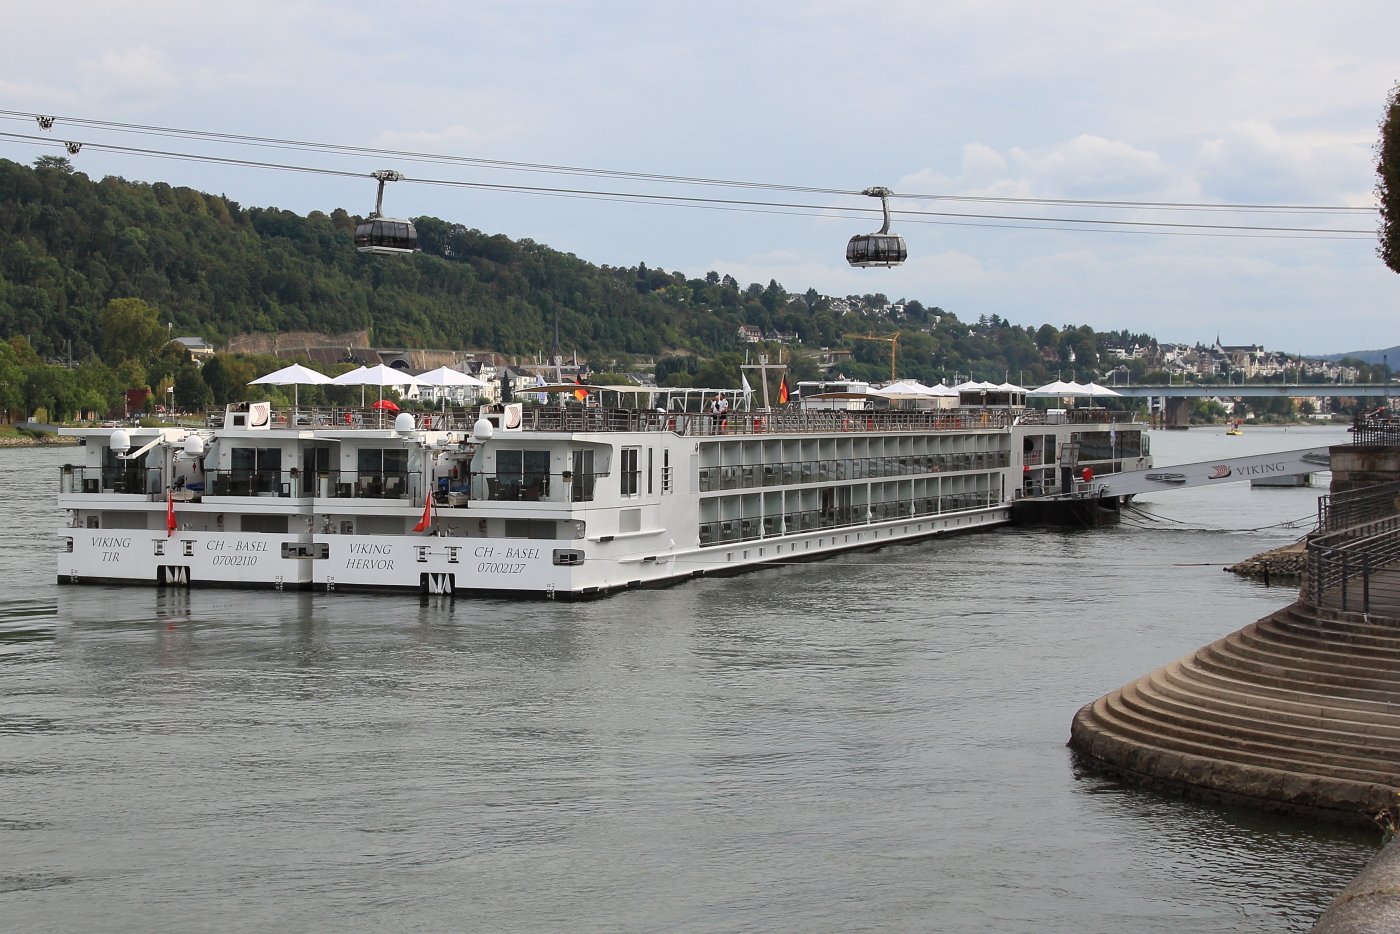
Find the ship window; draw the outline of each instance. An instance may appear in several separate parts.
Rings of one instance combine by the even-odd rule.
[[[281,469],[281,448],[248,448],[236,447],[231,449],[231,466],[233,470],[260,471],[275,471]]]
[[[649,495],[653,493],[654,460],[654,448],[647,448],[647,492]]]
[[[552,539],[556,537],[556,520],[525,519],[505,519],[505,538]]]
[[[288,517],[284,515],[242,515],[240,519],[240,532],[252,533],[288,534]]]
[[[639,448],[622,448],[621,453],[621,464],[620,471],[621,485],[620,492],[622,496],[629,496],[636,495],[639,491],[639,479],[640,475],[639,464]]]
[[[550,455],[548,451],[514,450],[498,450],[495,457],[496,475],[488,485],[495,491],[490,494],[490,499],[536,501],[549,496],[549,481]]]
[[[362,448],[357,451],[359,473],[407,473],[407,450],[402,448],[379,449],[375,448]]]
[[[594,451],[589,450],[572,451],[572,489],[571,496],[573,501],[592,501],[594,497],[595,474],[594,469]]]

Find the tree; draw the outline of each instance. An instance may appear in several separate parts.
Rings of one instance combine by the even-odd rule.
[[[43,169],[45,168],[57,170],[65,174],[72,174],[74,171],[74,166],[68,158],[63,156],[42,155],[35,159],[33,164],[36,168]]]
[[[725,388],[738,388],[740,384],[739,369],[743,362],[743,356],[735,353],[722,353],[700,366],[694,377],[693,386],[718,389]]]
[[[111,365],[118,365],[129,359],[147,366],[167,342],[168,332],[155,309],[139,298],[122,298],[109,301],[98,317],[102,335],[102,354],[104,361]]]
[[[1384,116],[1380,124],[1380,138],[1376,146],[1378,180],[1376,191],[1381,218],[1377,254],[1393,272],[1400,273],[1400,82],[1388,94]]]
[[[232,401],[231,380],[229,373],[220,355],[214,355],[204,365],[202,371],[203,381],[210,391],[213,404],[223,406]]]
[[[190,410],[196,410],[213,403],[213,396],[210,389],[202,377],[200,368],[191,363],[182,367],[176,372],[173,385],[176,406]]]

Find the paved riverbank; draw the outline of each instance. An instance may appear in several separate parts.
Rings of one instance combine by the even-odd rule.
[[[1357,614],[1295,603],[1083,707],[1073,719],[1071,744],[1093,768],[1160,791],[1249,806],[1336,823],[1368,826],[1374,813],[1395,801],[1400,783],[1400,632]]]
[[[1341,892],[1312,929],[1312,934],[1392,934],[1400,929],[1400,838],[1392,840],[1349,886]]]

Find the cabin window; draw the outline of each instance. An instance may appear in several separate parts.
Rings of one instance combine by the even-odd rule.
[[[359,472],[366,473],[403,474],[408,470],[408,453],[406,449],[400,448],[381,449],[369,448],[362,448],[357,451]]]
[[[496,476],[488,479],[489,499],[516,501],[520,500],[537,501],[549,495],[550,451],[506,449],[497,451],[495,456]]]
[[[505,527],[504,537],[509,538],[542,539],[557,539],[556,520],[526,519],[506,519],[504,523]]]
[[[592,501],[594,497],[595,474],[594,469],[595,459],[593,450],[578,450],[572,452],[572,485],[571,497],[572,501]]]
[[[621,487],[621,495],[625,497],[637,495],[639,491],[640,472],[639,467],[640,448],[622,448],[621,453],[621,465],[620,469]]]
[[[288,534],[288,517],[284,515],[242,515],[240,519],[240,532],[247,533],[257,533]]]
[[[647,479],[647,492],[649,496],[653,493],[654,459],[654,448],[647,448],[647,469],[646,473]]]

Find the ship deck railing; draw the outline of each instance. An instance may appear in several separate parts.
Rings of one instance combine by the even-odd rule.
[[[820,482],[917,476],[949,472],[998,469],[1010,467],[1010,451],[1002,450],[940,454],[893,455],[880,457],[811,460],[699,467],[699,492],[704,493],[727,490],[785,486]]]
[[[1044,418],[1039,410],[965,409],[914,411],[863,411],[786,409],[718,414],[584,406],[529,405],[522,409],[521,431],[580,433],[611,432],[671,432],[684,436],[723,436],[727,435],[953,431],[1006,429],[1015,419]],[[395,414],[366,407],[274,407],[269,428],[321,430],[332,431],[393,430]],[[471,432],[481,413],[477,408],[412,413],[418,430]],[[206,409],[206,427],[216,431],[224,426],[225,409]]]
[[[878,503],[789,512],[759,516],[716,520],[700,524],[700,546],[706,547],[831,529],[848,528],[904,518],[914,519],[966,511],[998,505],[999,499],[994,491],[986,490],[938,496],[886,501]]]
[[[60,468],[60,493],[84,495],[135,495],[164,497],[165,489],[162,470],[158,467],[93,467],[65,465]]]

